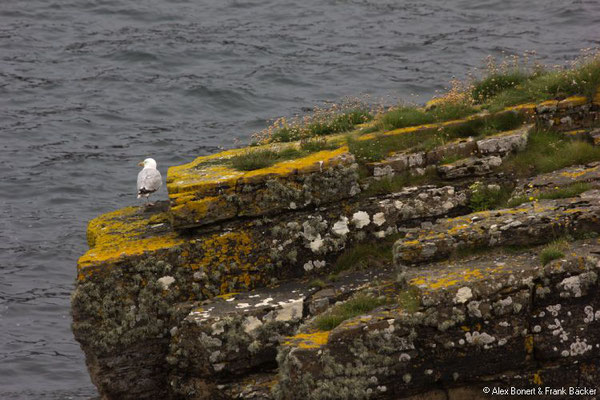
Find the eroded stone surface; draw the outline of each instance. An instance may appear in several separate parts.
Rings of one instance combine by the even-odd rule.
[[[481,212],[459,217],[441,220],[430,229],[423,229],[409,233],[405,238],[399,240],[394,247],[394,261],[399,266],[412,263],[417,263],[444,258],[456,251],[469,248],[494,247],[504,245],[529,245],[545,243],[561,235],[600,231],[600,198],[571,198],[558,200],[545,200],[538,202],[526,203],[516,208]]]
[[[598,370],[592,367],[598,360],[600,321],[590,318],[597,305],[599,259],[596,253],[600,248],[598,240],[579,242],[571,246],[574,255],[542,267],[535,249],[516,255],[502,252],[432,265],[425,270],[411,270],[410,282],[422,290],[421,305],[418,311],[411,313],[396,307],[383,307],[345,322],[323,337],[317,332],[304,335],[304,341],[289,340],[280,350],[280,376],[275,392],[279,399],[323,398],[368,399],[429,398],[419,396],[440,395],[430,391],[432,387],[446,387],[445,398],[479,398],[470,397],[492,382],[514,386],[569,385],[576,384],[582,371],[589,371],[590,376],[596,376]],[[582,285],[568,284],[570,296],[560,296],[565,281],[586,282]],[[538,297],[545,287],[558,288],[553,296]],[[468,287],[471,292],[465,302],[453,302]],[[566,319],[557,334],[554,319]],[[537,329],[534,322],[539,320],[544,329]],[[574,288],[583,286],[587,289],[581,292]],[[561,334],[569,339],[561,341]],[[582,365],[573,364],[574,359]]]
[[[202,387],[206,398],[218,398],[224,387],[232,393],[236,391],[239,398],[262,398],[267,395],[263,392],[265,382],[253,376],[256,371],[273,371],[276,366],[277,347],[289,336],[293,335],[299,326],[310,317],[324,311],[336,302],[346,298],[355,292],[369,286],[378,281],[393,279],[393,271],[382,269],[349,273],[330,283],[326,289],[320,289],[302,281],[292,281],[276,287],[241,293],[233,293],[194,305],[187,317],[171,330],[171,343],[167,360],[172,368],[168,379],[175,392],[189,399],[196,399],[194,388]],[[265,375],[268,381],[274,380],[275,372]],[[316,303],[322,305],[317,310],[313,307]]]
[[[502,159],[498,156],[493,155],[485,157],[470,157],[456,161],[452,163],[437,166],[437,171],[440,176],[445,179],[455,179],[476,176],[483,176],[491,173],[502,164]]]
[[[73,331],[87,355],[87,362],[94,375],[101,393],[116,393],[110,397],[134,398],[153,391],[167,380],[167,365],[165,361],[171,328],[192,306],[189,300],[196,301],[235,291],[246,291],[282,280],[304,275],[320,275],[330,271],[336,256],[347,247],[363,242],[381,240],[397,233],[399,224],[448,215],[465,207],[467,200],[466,190],[456,190],[452,187],[407,188],[393,195],[342,202],[334,206],[282,215],[269,219],[235,220],[185,233],[176,232],[165,222],[163,209],[128,209],[101,217],[90,224],[90,243],[94,246],[80,259],[78,284],[73,297]],[[132,381],[126,392],[113,392],[114,365],[133,374],[140,365],[154,377]],[[136,356],[144,361],[128,364],[129,357],[121,357],[133,342],[141,344]],[[123,240],[113,241],[121,228]],[[152,389],[147,388],[152,379]]]
[[[252,216],[273,215],[286,210],[302,209],[311,206],[316,206],[354,196],[360,192],[358,181],[357,166],[352,155],[348,153],[346,147],[335,150],[321,151],[299,159],[283,161],[266,168],[250,171],[238,171],[230,167],[218,164],[212,164],[213,156],[199,158],[189,164],[170,168],[167,177],[167,186],[172,204],[170,212],[174,228],[187,228],[205,225],[239,216]]]
[[[480,154],[485,156],[490,155],[497,155],[504,156],[512,152],[522,151],[526,146],[529,133],[532,129],[534,125],[527,125],[516,130],[510,131],[484,139],[477,141],[477,148]]]

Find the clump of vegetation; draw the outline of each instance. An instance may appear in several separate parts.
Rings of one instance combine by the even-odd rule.
[[[346,139],[350,151],[355,157],[359,163],[375,162],[384,159],[393,152],[398,152],[410,149],[412,152],[429,151],[456,139],[470,137],[484,137],[502,131],[514,129],[522,125],[525,119],[519,112],[506,112],[486,117],[476,118],[464,122],[456,126],[438,127],[400,134],[391,135],[377,134],[372,138],[360,140],[349,134]]]
[[[564,138],[564,136],[558,132],[545,129],[537,129],[530,133],[527,146],[524,151],[509,156],[503,163],[502,169],[515,174],[520,177],[530,176],[536,174],[550,172],[572,165],[581,164],[586,164],[595,161],[600,160],[600,148],[584,141],[572,141]]]
[[[528,102],[536,102],[553,99],[559,99],[574,95],[584,95],[591,99],[600,86],[600,54],[596,52],[588,52],[566,67],[556,67],[552,69],[546,69],[537,64],[530,68],[527,63],[519,64],[517,60],[510,68],[498,69],[488,69],[488,75],[474,84],[475,88],[473,94],[474,100],[482,104],[491,111],[499,110],[505,107]]]
[[[561,239],[554,241],[543,248],[539,255],[541,263],[544,265],[548,264],[551,260],[559,259],[565,256],[564,251],[568,246],[568,242],[564,239]]]
[[[328,286],[328,284],[324,281],[321,279],[313,279],[308,285],[308,287],[322,289]]]
[[[403,105],[391,109],[383,115],[378,121],[378,127],[382,130],[389,130],[438,122],[460,119],[477,112],[477,109],[472,106],[469,102],[462,99],[459,101],[453,101],[449,100],[440,102],[430,110],[426,110],[412,106]]]
[[[511,188],[495,184],[484,184],[480,182],[476,182],[469,187],[471,194],[469,205],[473,211],[481,211],[496,208],[505,204],[510,196]]]
[[[332,270],[336,273],[348,270],[357,270],[361,269],[382,267],[392,262],[392,247],[394,243],[398,238],[397,235],[393,235],[383,240],[375,243],[371,242],[360,243],[352,247],[345,250],[337,259]]]
[[[414,287],[409,288],[398,292],[397,296],[393,297],[375,297],[364,294],[359,294],[339,305],[335,306],[315,319],[314,323],[317,328],[324,331],[332,330],[343,322],[354,317],[365,314],[380,306],[391,304],[396,304],[405,311],[412,313],[418,311],[420,304],[420,294],[418,289]]]
[[[366,313],[380,306],[390,303],[390,300],[385,298],[377,298],[362,294],[360,294],[335,307],[315,319],[315,324],[318,329],[325,331],[332,330],[346,320]]]
[[[546,199],[559,199],[573,197],[577,196],[582,193],[592,188],[591,184],[582,182],[583,183],[575,183],[562,188],[556,188],[549,191],[540,192],[535,196],[519,196],[511,199],[508,203],[508,207],[515,207],[523,203],[530,201]]]
[[[281,149],[264,149],[258,150],[250,148],[242,154],[233,157],[226,161],[235,169],[242,171],[249,171],[268,167],[282,161],[300,158],[316,152],[338,148],[339,146],[334,143],[329,143],[323,138],[313,138],[301,141],[299,148],[293,147],[289,147]]]
[[[277,142],[288,142],[337,133],[347,132],[353,129],[358,125],[369,121],[373,119],[373,112],[370,106],[357,99],[347,99],[340,104],[336,104],[326,107],[315,107],[311,113],[301,117],[287,118],[283,117],[276,120],[269,126],[263,130],[252,135],[254,144],[261,144]]]
[[[435,167],[428,167],[423,175],[413,174],[405,172],[389,177],[384,177],[377,181],[374,180],[370,182],[369,187],[363,191],[363,195],[367,197],[399,192],[404,187],[421,185],[426,183],[431,184],[438,183],[440,179],[436,171]]]
[[[523,71],[516,69],[504,72],[495,72],[491,73],[481,80],[475,83],[471,93],[474,100],[480,103],[484,103],[490,98],[507,89],[512,88],[524,82],[531,77],[529,74]]]
[[[427,130],[397,135],[386,135],[380,134],[371,139],[360,140],[350,135],[345,138],[350,151],[359,163],[365,163],[379,161],[385,158],[392,152],[397,152],[408,149],[415,149],[437,139],[436,128]]]
[[[268,167],[276,163],[285,160],[299,158],[303,154],[300,150],[293,148],[287,148],[279,151],[270,149],[256,150],[250,149],[242,154],[233,157],[229,160],[233,168],[234,168],[240,171],[249,171]]]

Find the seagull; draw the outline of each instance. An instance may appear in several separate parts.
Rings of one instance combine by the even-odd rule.
[[[138,173],[137,182],[137,192],[138,190],[137,198],[145,197],[147,200],[147,205],[152,207],[153,203],[150,203],[148,197],[162,186],[162,178],[160,173],[157,169],[157,164],[155,160],[151,158],[148,158],[137,165],[145,167]]]

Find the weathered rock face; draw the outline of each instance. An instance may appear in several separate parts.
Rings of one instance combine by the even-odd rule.
[[[278,214],[284,210],[294,210],[327,203],[354,196],[360,192],[357,170],[353,156],[344,148],[331,151],[321,151],[299,159],[281,162],[273,166],[253,171],[238,171],[217,162],[214,156],[201,157],[189,164],[170,168],[167,177],[169,196],[173,203],[171,210],[172,221],[174,228],[187,228],[209,224],[239,216],[257,216]],[[244,151],[229,151],[219,159],[222,163]],[[258,150],[244,150],[250,152]]]
[[[430,229],[420,229],[410,233],[403,239],[398,241],[394,247],[394,259],[398,266],[408,263],[418,263],[445,258],[457,251],[472,248],[477,248],[516,245],[533,245],[547,242],[551,238],[555,238],[564,235],[600,231],[600,199],[596,198],[585,199],[547,200],[527,203],[515,209],[485,211],[454,218],[441,220]]]
[[[535,253],[490,255],[467,258],[455,264],[446,262],[411,271],[411,283],[422,289],[421,306],[417,312],[409,312],[402,308],[382,307],[364,316],[348,320],[330,332],[298,334],[283,344],[278,357],[280,373],[276,393],[280,399],[326,399],[409,398],[413,394],[426,392],[433,387],[444,388],[442,399],[451,398],[465,391],[478,397],[482,387],[500,385],[504,382],[517,387],[577,385],[583,372],[597,378],[600,347],[598,336],[600,322],[597,318],[600,260],[595,254],[600,245],[596,241],[576,243],[572,250],[577,256],[555,261],[545,267],[540,266]],[[467,388],[476,382],[481,382],[475,391]]]
[[[468,198],[466,189],[426,187],[410,188],[385,197],[359,199],[316,210],[281,215],[274,219],[236,220],[183,233],[175,232],[165,220],[163,208],[153,210],[127,209],[103,216],[91,222],[88,234],[92,248],[80,259],[79,270],[80,279],[73,297],[74,333],[89,354],[88,363],[98,377],[99,387],[107,398],[139,398],[157,390],[154,386],[147,388],[148,381],[165,383],[168,370],[165,359],[172,328],[190,308],[189,299],[201,300],[240,290],[246,291],[285,279],[330,271],[335,258],[345,247],[362,241],[379,240],[396,233],[399,222],[448,215],[465,207]],[[147,365],[148,373],[156,375],[151,379],[133,381],[124,386],[126,392],[113,392],[114,367],[120,363],[120,369],[131,368],[132,375],[140,365]],[[136,354],[144,362],[129,364],[131,358],[115,359],[111,355],[125,352],[134,343],[141,346]],[[105,360],[95,354],[107,356]]]
[[[453,179],[471,176],[480,176],[488,174],[501,164],[501,158],[525,148],[530,131],[535,127],[530,124],[514,130],[503,132],[481,140],[465,139],[460,139],[426,152],[404,152],[392,155],[380,162],[369,164],[375,178],[413,170],[438,164],[447,157],[460,158],[457,162],[445,165],[437,165],[438,172],[441,177],[447,179]],[[512,113],[518,114],[518,111],[506,111]],[[486,114],[478,117],[486,119]]]
[[[512,179],[496,170],[506,155],[523,150],[532,125],[479,140],[459,140],[431,150],[396,154],[370,169],[373,176],[360,180],[356,161],[346,147],[322,151],[253,171],[235,171],[231,160],[251,150],[232,150],[169,169],[168,185],[170,201],[150,208],[129,207],[99,217],[88,224],[89,251],[79,259],[77,287],[72,297],[73,332],[83,348],[90,373],[103,399],[271,399],[454,398],[478,398],[484,381],[516,386],[589,384],[600,381],[598,271],[600,246],[595,239],[581,239],[599,231],[600,205],[596,163],[572,167],[517,182],[513,195],[533,198],[516,208],[470,213],[471,183],[481,179],[492,185]],[[503,112],[526,114],[546,125],[553,115],[570,116],[575,123],[557,122],[578,128],[594,117],[595,105],[572,98],[551,110],[526,104]],[[360,193],[375,179],[402,171],[419,172],[424,166],[437,173],[436,185],[423,184],[372,197]],[[317,321],[353,299],[365,295],[387,304],[346,320],[332,330],[319,330]],[[350,261],[370,245],[394,260],[328,277],[341,253]],[[567,233],[573,237],[563,256],[544,267],[539,260],[540,249],[523,249],[517,254],[501,250],[506,245],[540,245]],[[534,201],[538,193],[583,182],[590,186],[565,199]],[[465,120],[399,129],[382,136],[431,131],[442,126],[460,126],[480,115]],[[594,141],[590,128],[581,133],[564,132],[574,140]],[[495,249],[497,253],[463,256],[483,247]],[[374,140],[374,134],[364,134],[358,140]],[[441,160],[459,159],[453,163],[437,166]],[[327,281],[308,283],[315,276]]]

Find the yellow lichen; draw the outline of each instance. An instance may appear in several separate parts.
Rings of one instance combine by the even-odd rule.
[[[150,252],[173,247],[183,242],[176,233],[164,229],[157,232],[152,236],[148,236],[148,232],[152,232],[154,228],[167,223],[169,217],[166,212],[158,212],[147,216],[144,207],[128,207],[101,216],[92,220],[88,225],[87,234],[90,250],[81,257],[78,262],[78,269],[81,270],[92,265],[96,265],[110,261],[115,261],[122,257],[140,255],[146,252]]]
[[[597,166],[593,167],[587,168],[577,171],[570,172],[568,171],[562,172],[561,175],[562,176],[574,179],[578,178],[589,173],[591,173],[597,171],[600,166]]]
[[[321,347],[327,343],[331,331],[317,331],[310,333],[301,333],[291,337],[286,338],[283,343],[284,346],[294,346],[303,349],[313,349]]]
[[[533,354],[534,346],[534,340],[533,335],[527,335],[525,338],[524,344],[526,352],[526,353],[530,355]]]
[[[542,371],[537,371],[533,376],[532,382],[537,385],[539,386],[543,384],[540,373]]]
[[[239,295],[239,292],[229,292],[231,293],[227,293],[216,296],[218,298],[220,298],[224,300],[228,300],[232,298],[234,298],[234,296]]]
[[[588,101],[587,97],[583,96],[573,96],[571,97],[565,98],[565,99],[559,102],[558,103],[558,108],[570,108],[579,106],[584,105],[588,103]]]

